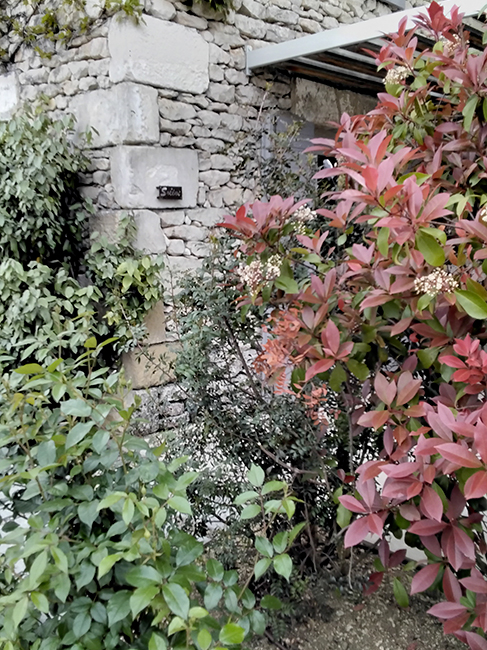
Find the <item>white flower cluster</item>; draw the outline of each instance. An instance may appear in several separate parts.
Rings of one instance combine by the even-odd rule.
[[[254,260],[248,265],[242,264],[236,269],[236,273],[244,284],[245,284],[254,292],[264,280],[273,280],[280,276],[281,270],[282,260],[280,256],[274,253],[269,259],[265,267],[260,260]]]
[[[440,43],[442,43],[443,47],[443,54],[446,56],[452,56],[457,48],[461,45],[461,39],[457,34],[453,34],[453,41],[450,40],[443,37],[440,39]]]
[[[414,288],[417,293],[427,294],[433,296],[444,293],[451,293],[459,286],[458,282],[453,275],[449,273],[444,269],[437,268],[431,273],[422,277],[416,278],[414,282]]]
[[[237,275],[239,276],[243,283],[247,285],[252,291],[255,291],[264,279],[263,266],[260,260],[254,260],[248,265],[241,264],[236,270]]]
[[[266,265],[265,272],[266,279],[271,280],[275,279],[279,276],[281,271],[282,259],[278,254],[273,254],[269,259]]]
[[[317,213],[309,208],[310,207],[303,205],[292,215],[295,220],[301,223],[305,223],[317,217]]]
[[[322,406],[317,409],[316,414],[316,419],[318,423],[324,425],[328,425],[329,423],[326,410],[323,406]]]
[[[399,84],[400,82],[408,77],[410,73],[409,69],[405,66],[398,66],[387,71],[386,77],[384,79],[384,84]]]
[[[487,224],[487,204],[486,204],[478,211],[479,220],[485,224]]]

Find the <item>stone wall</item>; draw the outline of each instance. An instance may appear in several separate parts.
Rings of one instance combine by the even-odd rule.
[[[208,9],[204,2],[190,5],[174,0],[147,0],[142,23],[117,17],[72,42],[68,48],[57,47],[50,59],[41,58],[31,50],[19,49],[14,63],[0,78],[0,119],[8,119],[20,104],[45,96],[52,113],[73,112],[77,119],[77,137],[92,128],[90,147],[91,169],[82,179],[84,194],[93,200],[98,212],[94,228],[112,232],[122,210],[132,210],[138,225],[138,245],[153,253],[166,253],[168,273],[187,272],[197,267],[208,251],[207,235],[223,214],[256,195],[255,161],[261,144],[264,118],[270,114],[292,114],[309,122],[307,133],[328,120],[336,120],[344,109],[357,112],[370,109],[370,99],[345,91],[338,91],[304,80],[291,80],[286,74],[272,70],[248,77],[245,71],[245,44],[255,48],[388,13],[392,8],[375,0],[234,0],[234,6],[226,18]],[[151,341],[158,353],[166,338],[161,308],[151,319]],[[128,361],[136,386],[157,383],[156,375],[135,370],[133,357]],[[181,200],[158,199],[158,186],[182,186]],[[96,2],[90,2],[91,11],[96,13]]]

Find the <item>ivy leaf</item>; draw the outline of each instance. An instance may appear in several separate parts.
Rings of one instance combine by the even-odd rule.
[[[224,568],[221,562],[217,560],[213,559],[209,559],[206,564],[206,569],[209,576],[215,581],[220,582],[223,578],[224,572]]]
[[[17,628],[25,616],[27,612],[28,604],[28,596],[23,596],[16,604],[13,609],[12,616],[12,622],[15,630]]]
[[[247,478],[250,483],[255,487],[259,487],[263,485],[265,478],[265,474],[263,469],[253,464],[252,464],[250,469],[247,474]]]
[[[241,515],[240,514],[241,519],[245,520],[246,519],[250,519],[255,517],[261,513],[261,509],[260,505],[256,504],[250,504],[243,509]]]
[[[55,563],[59,570],[64,573],[68,573],[68,563],[67,558],[63,551],[59,547],[51,546],[51,553]]]
[[[255,547],[260,554],[268,558],[272,558],[274,554],[273,544],[266,538],[261,536],[255,536]]]
[[[79,422],[71,429],[66,438],[65,447],[67,449],[77,444],[83,440],[93,427],[93,422]]]
[[[109,572],[116,562],[121,559],[123,553],[117,553],[108,555],[103,558],[98,566],[98,579],[99,579]]]
[[[200,630],[197,636],[197,643],[201,650],[208,650],[208,649],[212,642],[212,637],[210,633],[207,629],[204,628]]]
[[[266,621],[265,617],[263,613],[257,610],[252,610],[249,615],[252,627],[254,633],[258,635],[262,635],[265,633],[266,625]]]
[[[209,583],[206,588],[204,595],[204,603],[207,610],[211,610],[216,608],[221,599],[223,594],[223,590],[220,585]]]
[[[43,613],[49,613],[49,603],[47,597],[42,593],[34,590],[31,594],[31,599],[34,605],[37,609]]]
[[[273,561],[273,565],[276,572],[277,573],[282,576],[288,581],[292,571],[293,562],[288,554],[282,554],[275,557]]]
[[[98,515],[98,500],[93,500],[95,501],[81,503],[78,507],[78,515],[81,521],[87,525],[91,529],[92,526]]]
[[[282,608],[282,603],[279,598],[271,595],[265,595],[261,600],[261,606],[266,609],[278,610]]]
[[[256,563],[254,571],[255,578],[258,579],[267,571],[270,566],[272,562],[272,560],[268,558],[263,558]]]
[[[148,646],[148,650],[167,650],[167,644],[164,638],[160,635],[154,632],[153,632],[149,641]],[[207,650],[205,648],[201,650]]]
[[[167,605],[174,614],[184,620],[188,618],[190,603],[189,599],[184,589],[180,585],[173,583],[164,584],[162,591]],[[208,606],[207,609],[211,609]]]
[[[130,599],[131,593],[127,590],[122,590],[117,592],[108,600],[107,607],[108,620],[109,626],[112,626],[119,621],[125,619],[129,614],[131,609],[130,606]]]
[[[130,606],[133,618],[135,619],[139,613],[149,605],[154,598],[159,592],[159,587],[152,585],[149,586],[137,588],[130,598]]]
[[[167,505],[171,507],[175,510],[184,514],[192,515],[192,511],[191,506],[189,502],[186,498],[179,496],[173,496],[168,500]]]
[[[87,612],[80,612],[75,618],[72,625],[72,631],[76,639],[78,639],[88,632],[91,626],[91,615]]]

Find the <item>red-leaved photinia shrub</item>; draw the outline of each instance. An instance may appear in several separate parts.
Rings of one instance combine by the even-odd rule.
[[[347,548],[361,543],[370,532],[381,536],[392,527],[406,531],[408,540],[425,550],[430,563],[419,570],[412,581],[412,594],[434,585],[443,589],[445,600],[429,610],[444,622],[444,628],[476,650],[487,650],[487,584],[479,558],[486,550],[482,527],[487,489],[487,289],[487,51],[472,50],[457,9],[448,18],[434,1],[416,28],[406,32],[404,21],[377,58],[379,66],[387,70],[385,92],[379,95],[377,108],[364,116],[342,116],[335,140],[314,140],[311,150],[336,159],[336,167],[319,172],[317,178],[336,177],[342,188],[334,193],[327,209],[316,210],[331,230],[313,232],[307,224],[313,213],[301,204],[278,197],[241,208],[223,224],[241,240],[239,273],[246,296],[243,301],[272,308],[267,339],[256,367],[283,390],[293,390],[312,404],[315,421],[325,422],[327,386],[332,386],[341,407],[349,413],[351,438],[367,428],[371,436],[381,436],[381,453],[355,468],[343,468],[340,475],[353,492],[340,496],[341,505],[357,515],[344,534]],[[386,541],[379,548],[383,566],[397,566],[405,554],[390,554]],[[418,54],[417,28],[428,32],[435,46]],[[381,572],[371,578],[371,591],[380,585]]]

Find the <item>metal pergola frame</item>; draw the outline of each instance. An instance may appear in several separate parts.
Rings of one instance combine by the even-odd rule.
[[[426,6],[393,13],[369,20],[341,26],[337,28],[256,49],[246,46],[246,70],[248,75],[257,70],[268,67],[284,69],[294,75],[368,94],[375,94],[381,86],[385,72],[378,73],[374,58],[363,51],[367,49],[378,52],[383,44],[383,38],[397,30],[400,21],[406,16],[408,29],[414,26],[414,18],[426,12]],[[465,26],[470,32],[476,46],[481,46],[484,23],[477,19],[485,5],[487,0],[449,0],[441,3],[448,13],[454,5],[464,14]],[[419,36],[420,43],[423,47],[430,44],[428,40]]]

